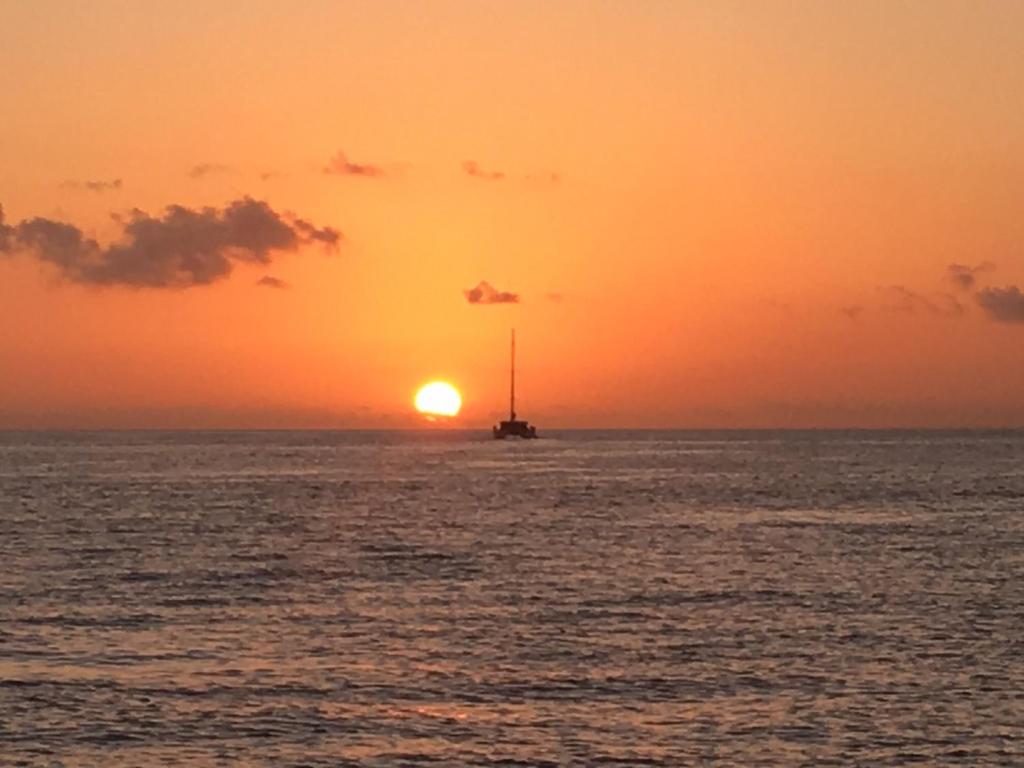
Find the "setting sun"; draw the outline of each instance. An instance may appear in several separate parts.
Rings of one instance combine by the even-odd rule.
[[[462,399],[457,389],[447,382],[435,381],[427,384],[420,388],[415,397],[415,406],[418,411],[429,416],[453,417],[457,415],[462,405]]]

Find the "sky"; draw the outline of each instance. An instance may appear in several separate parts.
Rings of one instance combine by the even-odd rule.
[[[0,428],[391,428],[425,426],[411,405],[417,387],[434,378],[452,382],[465,399],[455,427],[487,427],[507,411],[508,330],[518,331],[518,414],[544,427],[1024,427],[1024,7],[1018,0],[864,0],[856,2],[626,0],[244,1],[0,0]]]

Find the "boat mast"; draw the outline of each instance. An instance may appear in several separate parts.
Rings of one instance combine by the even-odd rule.
[[[510,392],[510,420],[514,422],[516,418],[515,409],[515,329],[511,330],[511,364],[510,368],[511,374],[510,379],[511,383]]]

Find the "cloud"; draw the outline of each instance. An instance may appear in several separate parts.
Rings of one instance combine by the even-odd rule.
[[[1011,323],[1024,323],[1024,293],[1016,286],[1009,286],[1005,288],[989,288],[978,291],[975,296],[978,303],[990,318],[998,322]]]
[[[202,163],[194,166],[189,170],[188,175],[190,178],[198,180],[211,175],[233,173],[235,169],[228,165],[216,163]]]
[[[256,282],[257,287],[258,286],[276,289],[286,289],[290,286],[287,282],[279,278],[269,275],[265,275]]]
[[[958,316],[964,314],[964,307],[956,298],[948,294],[943,294],[935,299],[930,299],[901,285],[893,285],[883,289],[886,293],[885,308],[891,311],[902,312],[909,314],[924,312],[934,315],[947,316]]]
[[[4,211],[3,206],[0,204],[0,255],[9,253],[13,247],[14,228],[5,224]]]
[[[482,167],[476,161],[467,160],[462,163],[462,169],[464,173],[473,178],[486,181],[502,181],[508,179],[517,179],[536,184],[555,185],[560,183],[562,178],[559,173],[549,170],[543,170],[522,175],[517,173],[512,175],[500,170],[489,170]]]
[[[547,292],[545,295],[548,300],[553,303],[560,303],[564,301],[565,297],[563,293],[557,292]]]
[[[140,210],[134,210],[121,224],[123,231],[119,240],[104,248],[73,225],[44,218],[27,219],[14,226],[4,225],[0,210],[0,252],[22,251],[55,266],[63,278],[71,282],[88,285],[163,288],[184,288],[212,283],[228,277],[236,262],[270,264],[275,252],[294,252],[307,243],[319,242],[333,251],[342,241],[342,233],[330,227],[318,228],[304,219],[274,211],[266,202],[244,197],[230,203],[222,209],[210,207],[192,209],[177,205],[168,206],[161,217],[152,217]]]
[[[857,320],[864,311],[864,307],[859,305],[848,305],[840,308],[840,312],[851,320]]]
[[[467,160],[462,163],[462,168],[465,173],[470,176],[478,179],[492,181],[505,180],[506,174],[501,171],[488,171],[481,168],[476,161]]]
[[[358,163],[348,160],[346,156],[343,152],[339,151],[322,170],[324,174],[333,175],[341,175],[367,177],[371,178],[384,176],[385,172],[383,168],[377,165],[362,163]]]
[[[87,180],[82,182],[70,180],[66,181],[61,184],[61,188],[90,191],[99,193],[121,189],[123,185],[122,179],[117,178],[109,181],[99,180]]]
[[[995,269],[995,265],[991,262],[984,262],[974,267],[955,263],[950,264],[947,269],[947,273],[950,280],[959,288],[963,290],[971,290],[976,284],[978,275]]]
[[[503,291],[499,291],[486,281],[481,281],[473,288],[462,291],[470,304],[492,304],[515,303],[519,303],[519,298],[518,294]]]

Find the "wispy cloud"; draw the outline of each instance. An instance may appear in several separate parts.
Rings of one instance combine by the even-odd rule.
[[[883,305],[885,309],[909,314],[924,313],[940,316],[958,316],[964,314],[964,307],[956,298],[948,294],[944,294],[931,298],[900,285],[893,285],[883,289],[884,296]]]
[[[269,275],[265,275],[256,282],[257,287],[258,286],[275,289],[285,289],[289,288],[289,284],[285,281],[279,278]]]
[[[137,209],[120,222],[123,230],[120,240],[103,247],[74,225],[41,217],[27,219],[13,226],[5,224],[0,208],[0,253],[24,252],[57,268],[62,277],[71,282],[90,285],[160,288],[185,288],[212,283],[227,277],[236,263],[270,264],[275,253],[296,251],[305,244],[318,243],[333,251],[342,241],[342,233],[331,227],[318,228],[304,219],[274,211],[266,202],[244,197],[221,208],[192,209],[178,205],[169,206],[160,217],[153,217]]]
[[[1008,286],[1004,288],[988,288],[978,291],[975,295],[976,300],[986,314],[993,320],[998,322],[1018,324],[1024,322],[1024,293],[1016,286]]]
[[[322,170],[324,174],[333,175],[366,177],[371,178],[382,177],[386,174],[382,166],[368,163],[360,163],[349,160],[343,152],[339,151]]]
[[[863,313],[865,308],[860,305],[848,305],[840,308],[840,312],[850,320],[857,320]]]
[[[496,181],[503,180],[507,177],[504,171],[486,170],[480,167],[477,161],[467,160],[462,163],[462,168],[465,173],[470,176],[477,179],[489,181]]]
[[[467,160],[462,163],[462,171],[468,176],[475,179],[485,181],[524,181],[537,185],[555,185],[561,183],[562,179],[560,174],[551,170],[542,170],[524,174],[507,172],[503,170],[484,168],[477,161]]]
[[[119,178],[111,180],[91,180],[79,181],[69,180],[62,183],[61,187],[66,189],[81,190],[100,193],[109,191],[120,190],[123,186],[123,181]]]
[[[991,262],[984,262],[975,266],[971,266],[955,263],[949,265],[947,269],[947,277],[960,289],[965,290],[969,290],[975,287],[979,275],[983,273],[993,271],[996,265]]]
[[[515,293],[504,291],[499,291],[486,281],[481,281],[473,288],[462,291],[470,304],[478,304],[485,305],[494,304],[519,303],[519,295]]]
[[[198,180],[212,175],[227,174],[234,173],[236,169],[229,165],[209,162],[207,163],[201,163],[194,166],[189,170],[188,175],[191,179]]]

